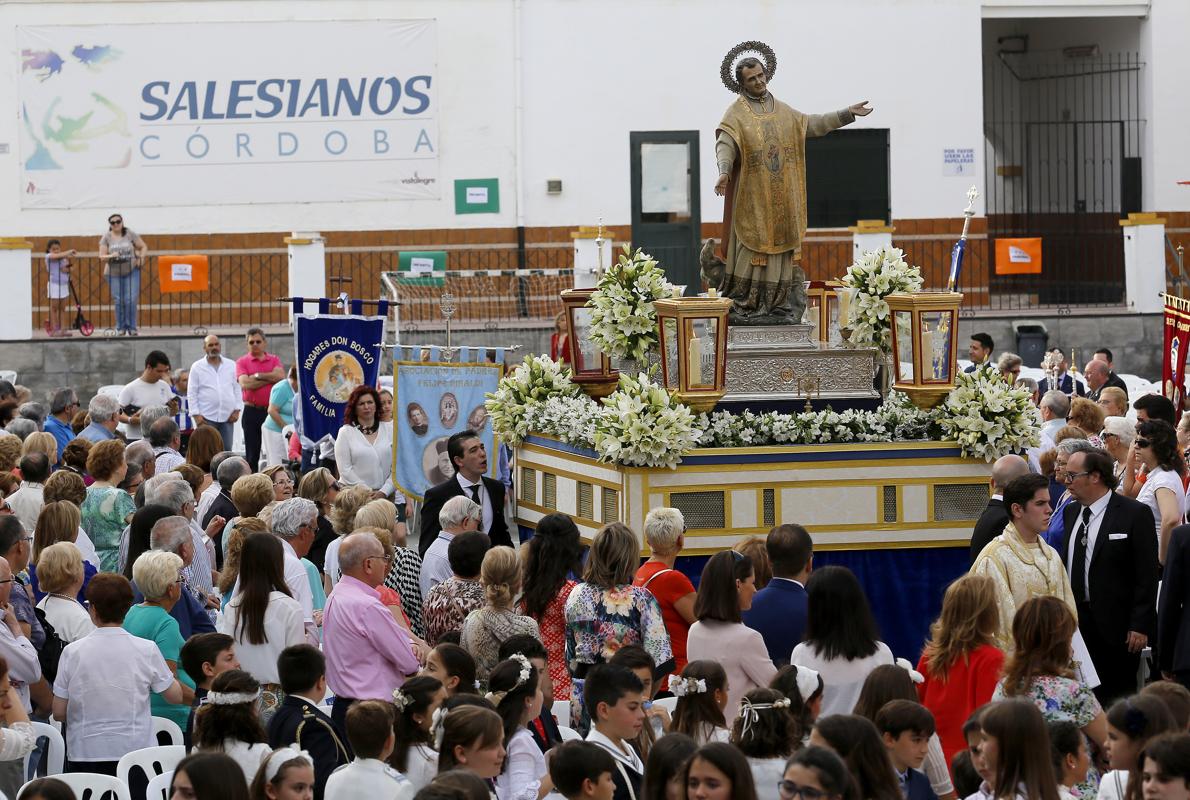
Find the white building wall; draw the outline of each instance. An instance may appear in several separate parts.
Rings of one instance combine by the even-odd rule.
[[[703,221],[717,221],[723,203],[713,195],[713,129],[732,97],[718,81],[719,60],[729,47],[743,39],[762,38],[776,49],[780,65],[771,89],[784,101],[806,112],[831,110],[866,98],[876,111],[857,125],[890,129],[892,210],[899,219],[958,216],[968,184],[983,184],[981,0],[823,0],[814,4],[756,0],[727,3],[716,0],[308,0],[154,0],[115,2],[0,2],[0,51],[16,59],[16,25],[317,19],[434,18],[438,21],[438,87],[442,195],[441,200],[147,208],[128,203],[120,209],[137,229],[177,232],[314,231],[567,225],[630,222],[629,132],[635,130],[699,130],[701,143]],[[1184,90],[1190,55],[1181,37],[1190,27],[1190,4],[1182,0],[1153,0],[1151,16],[1142,23],[1140,40],[1151,82],[1145,178],[1146,209],[1190,210],[1190,190],[1174,181],[1190,178],[1190,98]],[[22,211],[19,206],[15,64],[0,72],[0,95],[10,106],[0,118],[0,140],[13,148],[0,161],[0,216],[5,234],[48,235],[99,233],[105,209]],[[498,176],[502,201],[499,215],[454,215],[452,180]],[[976,149],[975,179],[943,176],[942,150],[953,146]],[[546,195],[545,180],[562,178],[563,194]],[[517,73],[523,80],[521,126],[517,128]],[[352,43],[327,40],[327,56]],[[218,42],[211,42],[211,58],[218,58]]]

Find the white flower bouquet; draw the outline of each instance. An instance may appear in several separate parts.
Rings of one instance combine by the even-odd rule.
[[[900,248],[885,247],[878,250],[866,252],[848,268],[841,283],[856,290],[852,296],[850,311],[853,332],[850,340],[858,345],[879,347],[885,353],[891,352],[890,313],[885,297],[894,292],[915,292],[921,289],[923,281],[918,267],[909,265],[904,259],[904,252]]]
[[[639,365],[644,363],[647,353],[657,345],[656,312],[653,304],[655,300],[675,296],[675,287],[667,281],[657,261],[639,249],[632,253],[626,245],[616,264],[609,268],[600,279],[587,305],[592,309],[591,338],[603,352],[618,360],[634,359]]]
[[[504,442],[514,446],[519,444],[530,431],[535,430],[532,423],[533,413],[548,401],[555,398],[575,398],[582,394],[581,389],[571,381],[569,368],[545,355],[529,356],[509,374],[500,380],[496,392],[486,394],[485,404],[495,432]]]
[[[1012,386],[992,366],[984,365],[970,373],[959,373],[956,378],[956,387],[937,411],[937,422],[945,436],[958,442],[966,456],[982,458],[989,462],[1006,454],[1023,451],[1040,443],[1040,413],[1032,403],[1029,390]]]
[[[602,400],[602,406],[595,421],[594,448],[602,461],[619,463],[624,465],[675,468],[684,453],[697,445],[699,436],[695,424],[695,416],[689,407],[676,401],[663,386],[652,382],[642,373],[635,378],[621,373],[618,390]]]

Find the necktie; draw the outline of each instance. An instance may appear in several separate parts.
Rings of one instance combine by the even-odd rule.
[[[470,486],[471,499],[478,504],[482,505],[479,493],[480,486],[478,483]]]
[[[1082,521],[1075,533],[1075,543],[1071,579],[1072,591],[1077,601],[1088,600],[1086,586],[1086,564],[1089,527],[1092,512],[1090,507],[1084,507],[1082,513]]]

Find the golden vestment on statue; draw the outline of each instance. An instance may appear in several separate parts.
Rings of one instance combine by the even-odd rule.
[[[1000,622],[995,638],[996,645],[1007,654],[1013,651],[1012,622],[1017,609],[1032,597],[1049,595],[1056,597],[1065,603],[1077,621],[1077,611],[1067,572],[1057,551],[1040,538],[1033,545],[1025,544],[1013,524],[1009,523],[1002,534],[993,539],[982,551],[971,568],[970,573],[990,577],[995,583]]]
[[[805,173],[805,137],[821,136],[854,120],[854,116],[847,110],[819,115],[804,115],[769,95],[759,101],[742,95],[730,105],[717,129],[716,156],[721,172],[730,164],[730,176],[725,195],[723,238],[718,256],[725,262],[725,273],[720,289],[723,295],[736,300],[732,315],[796,315],[805,306],[803,286],[804,274],[800,268],[801,244],[807,225]]]

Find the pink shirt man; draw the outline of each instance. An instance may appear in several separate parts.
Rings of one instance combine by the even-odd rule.
[[[376,590],[356,578],[344,574],[328,598],[324,611],[323,646],[327,662],[327,683],[335,696],[356,699],[390,699],[394,689],[402,686],[407,677],[420,668],[407,634],[395,621],[391,613],[381,602]]]
[[[258,357],[248,353],[236,360],[236,373],[237,379],[242,376],[269,372],[282,368],[282,363],[278,356],[267,352]],[[254,389],[242,389],[242,396],[245,403],[259,407],[267,408],[272,385],[270,384]]]

